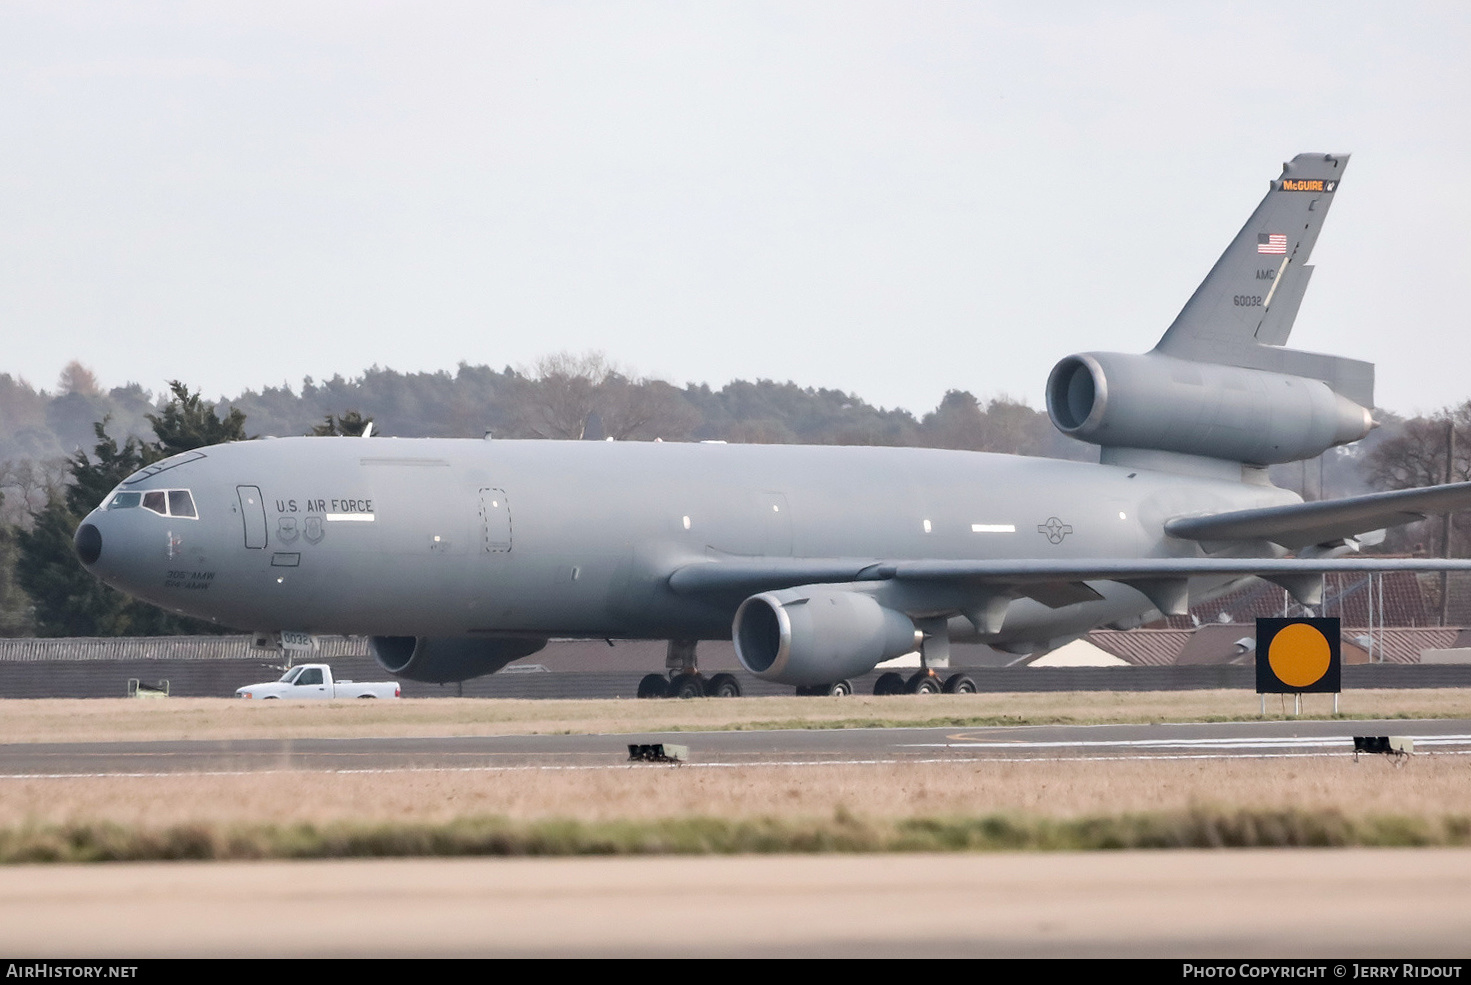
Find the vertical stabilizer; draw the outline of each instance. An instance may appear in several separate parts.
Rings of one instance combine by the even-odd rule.
[[[1347,154],[1300,154],[1284,165],[1283,172],[1161,339],[1154,351],[1186,360],[1262,370],[1323,380],[1336,392],[1365,407],[1373,407],[1373,364],[1343,358],[1284,349],[1313,270],[1308,260],[1349,159]]]

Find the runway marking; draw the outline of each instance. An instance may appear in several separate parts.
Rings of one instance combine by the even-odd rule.
[[[1182,748],[1205,749],[1340,747],[1352,744],[1352,737],[1336,736],[1299,736],[1295,737],[1240,737],[1046,741],[1016,740],[972,740],[941,743],[906,743],[904,748],[964,748],[1004,750],[1013,749],[1080,748]],[[1436,735],[1432,736],[1410,736],[1417,747],[1471,744],[1471,735]]]

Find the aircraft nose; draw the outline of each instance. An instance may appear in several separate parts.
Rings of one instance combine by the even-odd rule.
[[[78,529],[74,538],[74,547],[81,561],[88,566],[95,564],[101,555],[102,547],[102,536],[97,527],[91,523],[83,523]]]

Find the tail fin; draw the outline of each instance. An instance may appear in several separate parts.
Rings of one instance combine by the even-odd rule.
[[[1364,407],[1373,407],[1373,364],[1355,360],[1280,348],[1286,343],[1313,270],[1308,260],[1349,159],[1347,154],[1300,154],[1284,165],[1283,172],[1156,346],[1155,352],[1188,360],[1267,371],[1322,380],[1337,393]]]

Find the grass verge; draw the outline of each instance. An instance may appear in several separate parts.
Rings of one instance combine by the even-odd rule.
[[[1380,689],[1345,693],[1335,716],[1331,695],[1310,695],[1298,717],[1287,700],[1268,701],[1264,717],[1256,694],[1239,690],[1167,692],[1037,692],[923,696],[771,697],[647,701],[610,699],[405,699],[396,701],[252,702],[229,699],[183,698],[155,701],[120,699],[54,699],[0,700],[0,743],[142,741],[272,738],[542,734],[601,734],[733,730],[947,726],[974,728],[996,726],[1313,719],[1471,719],[1471,688],[1416,690]]]
[[[595,822],[560,819],[516,821],[494,816],[467,817],[441,823],[390,822],[275,825],[190,824],[156,829],[105,822],[24,825],[0,831],[0,864],[417,857],[541,857],[987,851],[1055,851],[1224,848],[1461,847],[1471,845],[1471,816],[1447,815],[1436,818],[1396,815],[1352,817],[1338,811],[1197,809],[1181,812],[1144,813],[1062,819],[1016,814],[963,817],[919,817],[890,820],[860,818],[840,810],[827,819],[693,817]]]

